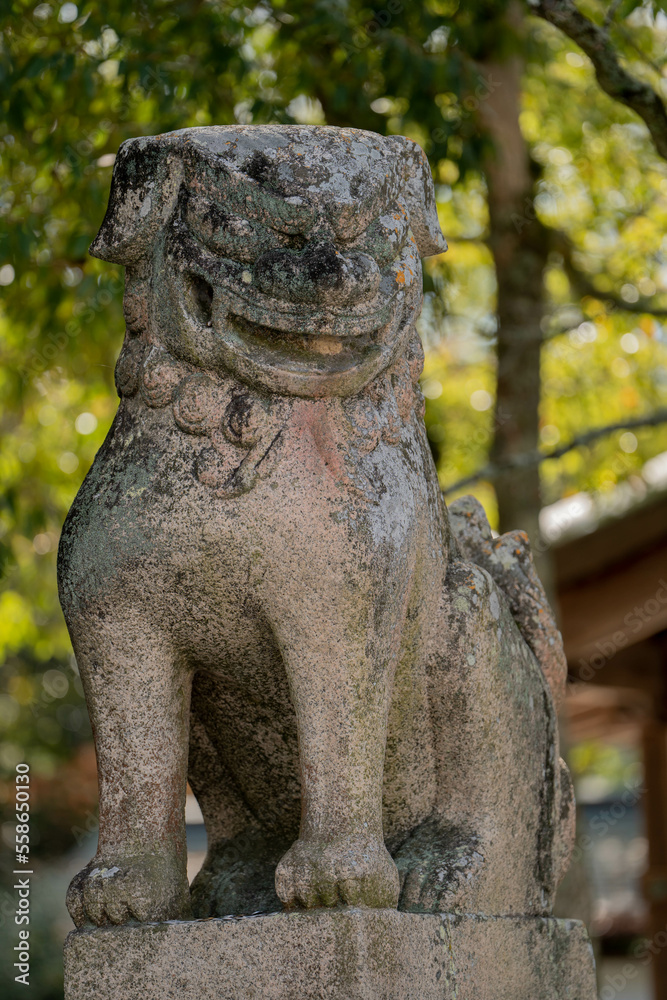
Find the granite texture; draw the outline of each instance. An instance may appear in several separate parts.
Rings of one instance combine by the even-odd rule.
[[[121,402],[114,423],[68,514],[59,551],[60,596],[83,682],[95,737],[101,791],[98,853],[69,886],[68,907],[77,927],[349,905],[428,913],[547,915],[572,848],[573,789],[559,756],[556,711],[567,672],[560,638],[521,532],[494,541],[480,507],[469,498],[446,510],[427,440],[419,385],[423,356],[414,323],[422,301],[421,257],[443,250],[427,158],[412,141],[349,129],[236,125],[195,129],[125,142],[116,160],[109,209],[91,252],[126,267],[126,336],[115,374]],[[206,819],[209,851],[191,890],[186,879],[184,805],[188,778]],[[271,927],[299,927],[305,956],[310,925],[272,920]],[[200,925],[163,934],[209,934]]]
[[[235,921],[213,920],[76,931],[68,937],[66,949],[66,1000],[385,1000],[596,1000],[596,990],[592,950],[583,926],[577,922],[539,918],[505,918],[459,917],[351,909],[243,918]]]

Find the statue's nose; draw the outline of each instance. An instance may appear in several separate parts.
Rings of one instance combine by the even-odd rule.
[[[334,305],[351,305],[375,296],[379,287],[381,275],[377,264],[373,258],[363,252],[339,250],[330,240],[321,240],[308,244],[303,250],[279,249],[266,252],[254,263],[254,284],[265,294],[290,301]]]

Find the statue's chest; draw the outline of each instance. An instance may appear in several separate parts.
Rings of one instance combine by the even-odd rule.
[[[420,419],[424,402],[415,383],[422,364],[402,358],[358,395],[346,398],[305,399],[266,393],[252,388],[225,374],[205,372],[172,357],[163,347],[128,338],[117,364],[116,379],[124,406],[139,437],[145,428],[157,427],[157,447],[173,448],[175,431],[185,439],[184,448],[191,455],[194,478],[224,500],[252,492],[257,483],[270,477],[292,447],[300,451],[299,460],[311,471],[319,466],[352,488],[364,458],[374,452],[381,443],[399,447],[414,433],[415,411]]]
[[[342,561],[372,558],[375,550],[398,553],[425,524],[437,490],[428,481],[415,413],[415,393],[407,369],[402,378],[387,376],[384,383],[354,398],[313,400],[260,395],[241,385],[195,372],[184,373],[181,366],[159,353],[152,367],[145,364],[140,383],[122,401],[114,428],[95,464],[85,490],[88,504],[121,549],[127,537],[155,562],[168,589],[172,578],[200,588],[209,579],[216,587],[222,577],[231,581],[240,597],[247,585],[268,570],[289,573],[294,558],[308,560],[337,550]]]

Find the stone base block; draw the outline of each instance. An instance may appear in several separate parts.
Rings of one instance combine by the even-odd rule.
[[[580,922],[555,919],[438,915],[349,908],[339,910],[160,923],[78,930],[70,934],[65,945],[65,1000],[451,1000],[596,1000],[593,953],[584,927]]]

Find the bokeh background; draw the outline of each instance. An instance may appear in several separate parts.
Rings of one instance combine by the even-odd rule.
[[[657,101],[650,131],[634,111],[605,92],[614,89],[575,42],[541,15],[566,4],[545,0],[541,7],[513,0],[377,0],[374,6],[354,0],[264,0],[256,5],[216,0],[115,0],[37,4],[17,0],[4,4],[0,38],[0,483],[0,797],[4,809],[0,930],[4,978],[13,944],[13,780],[16,763],[28,761],[32,775],[33,912],[31,998],[45,1000],[63,996],[59,949],[71,925],[62,901],[68,880],[94,852],[97,819],[94,751],[80,683],[56,595],[56,549],[63,519],[117,409],[112,373],[123,335],[121,269],[86,256],[105,210],[115,153],[123,139],[195,125],[280,122],[345,125],[411,136],[429,155],[449,253],[427,262],[421,331],[427,352],[423,386],[428,434],[447,499],[472,491],[483,503],[495,530],[528,529],[539,567],[560,617],[572,676],[562,730],[581,805],[575,863],[559,903],[560,912],[586,919],[599,951],[601,1000],[647,1000],[667,995],[667,641],[667,116],[659,117],[667,91],[666,0],[584,0],[578,9],[601,29],[605,54],[625,68]],[[195,803],[187,805],[193,871],[206,844]],[[8,975],[6,998],[23,995]]]

